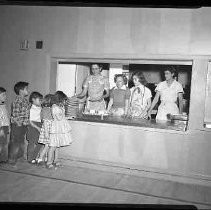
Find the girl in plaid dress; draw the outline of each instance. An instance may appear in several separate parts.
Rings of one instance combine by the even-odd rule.
[[[53,118],[52,116],[51,109],[51,103],[53,95],[51,94],[47,94],[44,98],[42,105],[41,115],[42,125],[40,133],[39,140],[38,142],[45,145],[43,149],[40,153],[40,155],[38,159],[37,158],[37,163],[40,164],[44,163],[44,160],[49,148],[49,143],[50,131]]]

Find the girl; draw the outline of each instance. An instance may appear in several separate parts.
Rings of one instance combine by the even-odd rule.
[[[29,98],[29,101],[31,104],[30,112],[28,129],[27,136],[28,143],[27,150],[27,158],[28,162],[33,164],[36,163],[36,159],[40,150],[42,146],[42,145],[38,143],[40,133],[41,125],[41,119],[40,115],[41,111],[41,104],[43,97],[39,92],[32,92]]]
[[[107,110],[109,112],[113,115],[117,116],[126,115],[128,114],[128,107],[130,96],[130,91],[128,87],[126,87],[127,81],[127,79],[125,75],[121,74],[116,74],[114,78],[114,82],[116,83],[116,87],[113,88],[110,95],[110,99]]]
[[[45,145],[43,149],[40,153],[40,155],[38,159],[37,158],[37,163],[42,165],[43,163],[44,165],[44,160],[49,148],[49,143],[50,131],[51,125],[53,118],[51,112],[51,103],[53,95],[51,94],[47,94],[44,98],[42,105],[41,115],[42,125],[40,133],[39,140],[38,142]]]
[[[152,98],[151,90],[145,86],[147,83],[144,76],[142,72],[135,72],[132,76],[133,82],[135,86],[131,88],[130,106],[129,111],[129,116],[136,117],[140,118],[147,119],[147,112],[151,105],[151,96]]]
[[[58,160],[58,148],[62,146],[66,146],[71,144],[72,142],[71,132],[71,128],[66,118],[65,117],[65,110],[64,106],[66,102],[67,98],[67,96],[61,91],[57,91],[54,97],[53,98],[52,112],[53,120],[51,126],[50,135],[50,139],[48,157],[46,168],[51,169],[58,166],[61,166],[61,164]]]
[[[151,112],[154,107],[157,103],[160,97],[161,103],[158,108],[158,111],[156,116],[156,120],[159,121],[167,121],[167,114],[182,114],[183,93],[183,89],[181,84],[175,80],[176,72],[175,68],[171,66],[166,68],[164,72],[165,76],[165,81],[159,83],[155,89],[156,93],[155,97],[149,110],[148,113],[149,118],[151,118]],[[177,99],[179,99],[179,109],[178,107],[176,103],[177,103]]]

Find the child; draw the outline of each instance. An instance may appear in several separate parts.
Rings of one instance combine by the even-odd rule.
[[[116,116],[127,115],[128,111],[128,107],[130,96],[130,91],[128,87],[126,87],[127,81],[127,79],[125,75],[121,74],[116,74],[114,78],[114,82],[116,83],[116,87],[113,88],[110,95],[110,100],[108,106],[107,111]]]
[[[40,118],[41,110],[41,104],[43,97],[39,92],[32,92],[29,98],[29,102],[32,104],[30,109],[30,113],[28,129],[27,136],[28,143],[27,152],[27,159],[29,163],[36,163],[36,159],[40,150],[42,146],[43,145],[38,143],[40,133],[41,123],[41,116]]]
[[[144,76],[142,72],[138,71],[140,72],[135,72],[132,77],[135,87],[132,87],[131,89],[130,106],[129,111],[129,115],[133,117],[139,117],[137,118],[147,119],[148,117],[147,112],[149,109],[151,105],[151,99],[152,95],[150,89],[145,86],[147,83]]]
[[[38,143],[43,144],[45,145],[43,149],[40,153],[38,160],[37,158],[37,163],[41,165],[44,164],[45,160],[45,157],[48,151],[49,147],[49,142],[50,132],[51,124],[53,119],[51,111],[51,103],[53,95],[54,94],[49,94],[45,95],[42,105],[41,116],[42,125],[39,138]]]
[[[2,87],[0,87],[0,163],[6,163],[8,159],[8,148],[7,135],[9,132],[9,126],[10,122],[9,121],[8,112],[5,104],[6,98],[6,90]]]
[[[51,169],[58,166],[61,166],[61,164],[58,160],[58,148],[62,146],[67,146],[68,144],[69,146],[72,141],[71,132],[71,128],[69,124],[69,123],[65,117],[65,111],[64,107],[67,97],[62,91],[57,91],[54,97],[53,98],[52,113],[53,119],[50,132],[50,139],[48,157],[46,168]]]
[[[74,119],[76,117],[79,110],[79,99],[75,96],[71,96],[73,97],[68,97],[65,105],[65,114],[66,118],[70,119]]]
[[[29,123],[29,113],[30,105],[26,97],[28,96],[28,87],[29,83],[20,81],[22,82],[15,83],[14,90],[17,96],[12,104],[11,115],[11,136],[9,146],[9,163],[13,165],[16,165],[16,163],[19,158],[23,158],[24,154],[24,145],[25,135],[27,130],[27,126]]]

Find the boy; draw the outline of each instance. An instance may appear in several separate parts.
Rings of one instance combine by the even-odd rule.
[[[9,121],[8,112],[5,104],[6,98],[6,90],[2,87],[0,87],[0,163],[4,163],[8,161],[8,146],[7,135],[9,132]]]
[[[31,104],[30,112],[28,129],[27,134],[28,145],[27,150],[27,159],[29,163],[36,163],[37,157],[43,145],[38,143],[41,127],[41,105],[43,97],[39,92],[32,92],[29,98],[29,101]]]
[[[29,123],[29,113],[30,105],[26,97],[28,96],[28,87],[29,83],[25,82],[19,82],[15,84],[14,88],[15,94],[16,92],[16,97],[13,103],[12,102],[11,115],[11,135],[9,147],[9,163],[13,165],[16,165],[16,163],[19,158],[23,158],[24,154],[24,145],[25,135],[27,130],[27,126]]]

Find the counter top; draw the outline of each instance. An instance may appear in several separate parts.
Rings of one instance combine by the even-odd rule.
[[[187,122],[178,121],[172,122],[169,121],[161,123],[156,122],[154,119],[150,120],[134,118],[110,116],[103,116],[103,119],[101,116],[97,115],[87,115],[81,114],[83,115],[79,115],[73,120],[76,121],[83,121],[101,123],[113,124],[122,125],[132,126],[143,127],[152,128],[163,129],[181,131],[185,131],[187,126]]]

